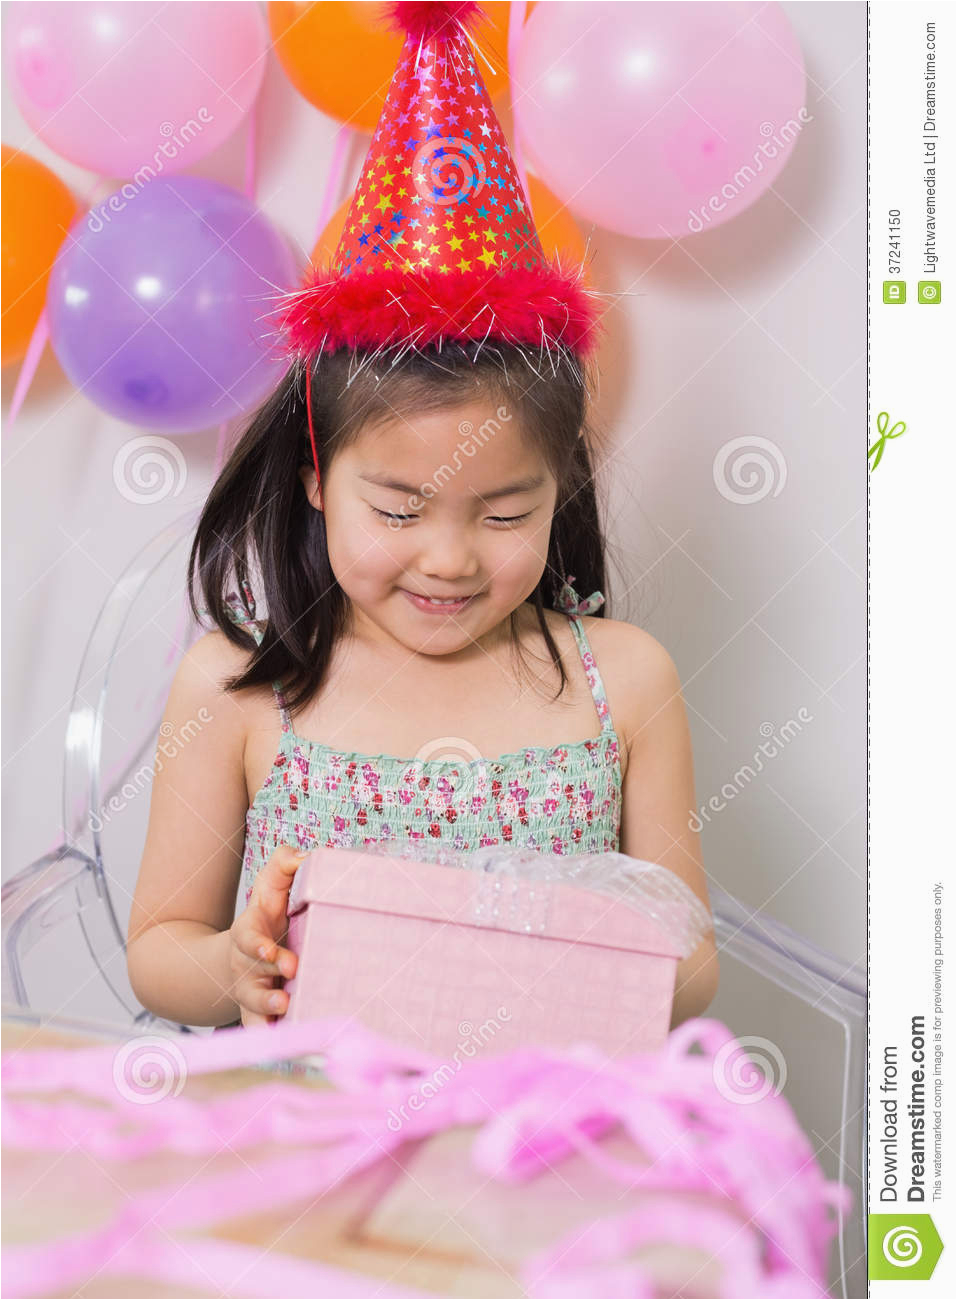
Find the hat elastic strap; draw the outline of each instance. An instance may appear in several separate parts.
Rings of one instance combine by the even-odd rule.
[[[312,413],[311,392],[312,382],[308,366],[306,372],[307,387],[306,392],[307,418],[313,459],[318,488],[320,480],[320,475],[316,445]]]

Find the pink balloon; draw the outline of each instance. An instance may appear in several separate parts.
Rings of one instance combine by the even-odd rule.
[[[57,154],[96,172],[114,177],[154,177],[188,168],[216,148],[233,132],[257,98],[264,73],[268,42],[267,23],[259,5],[242,1],[217,3],[44,2],[15,4],[5,9],[5,50],[15,99],[28,124]]]
[[[647,238],[681,237],[728,221],[756,201],[783,169],[798,135],[810,119],[805,109],[805,72],[801,50],[783,9],[775,3],[595,3],[539,4],[525,24],[514,68],[516,129],[544,184],[578,216],[624,235]]]

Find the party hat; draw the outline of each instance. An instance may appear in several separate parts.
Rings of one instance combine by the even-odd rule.
[[[388,5],[387,19],[406,34],[403,48],[331,265],[310,269],[301,288],[283,296],[277,309],[285,353],[301,362],[346,347],[374,355],[388,349],[422,348],[446,342],[497,341],[588,356],[598,342],[599,296],[583,287],[583,267],[566,268],[545,257],[523,187],[473,53],[470,29],[483,15],[479,3],[428,1]]]

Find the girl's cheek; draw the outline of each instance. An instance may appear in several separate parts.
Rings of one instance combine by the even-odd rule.
[[[519,585],[524,584],[530,576],[540,573],[547,554],[547,547],[543,547],[539,554],[538,538],[526,531],[519,533],[508,535],[496,549],[493,562],[500,580]]]
[[[397,533],[387,527],[373,528],[364,526],[354,528],[343,549],[341,570],[349,573],[351,583],[355,586],[367,587],[370,591],[384,584],[394,583],[405,571],[404,553],[408,550]]]

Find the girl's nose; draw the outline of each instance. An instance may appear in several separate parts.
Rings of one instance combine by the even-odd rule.
[[[450,583],[474,577],[479,568],[477,556],[467,537],[460,532],[447,529],[434,532],[428,545],[420,555],[419,570],[426,577]]]

